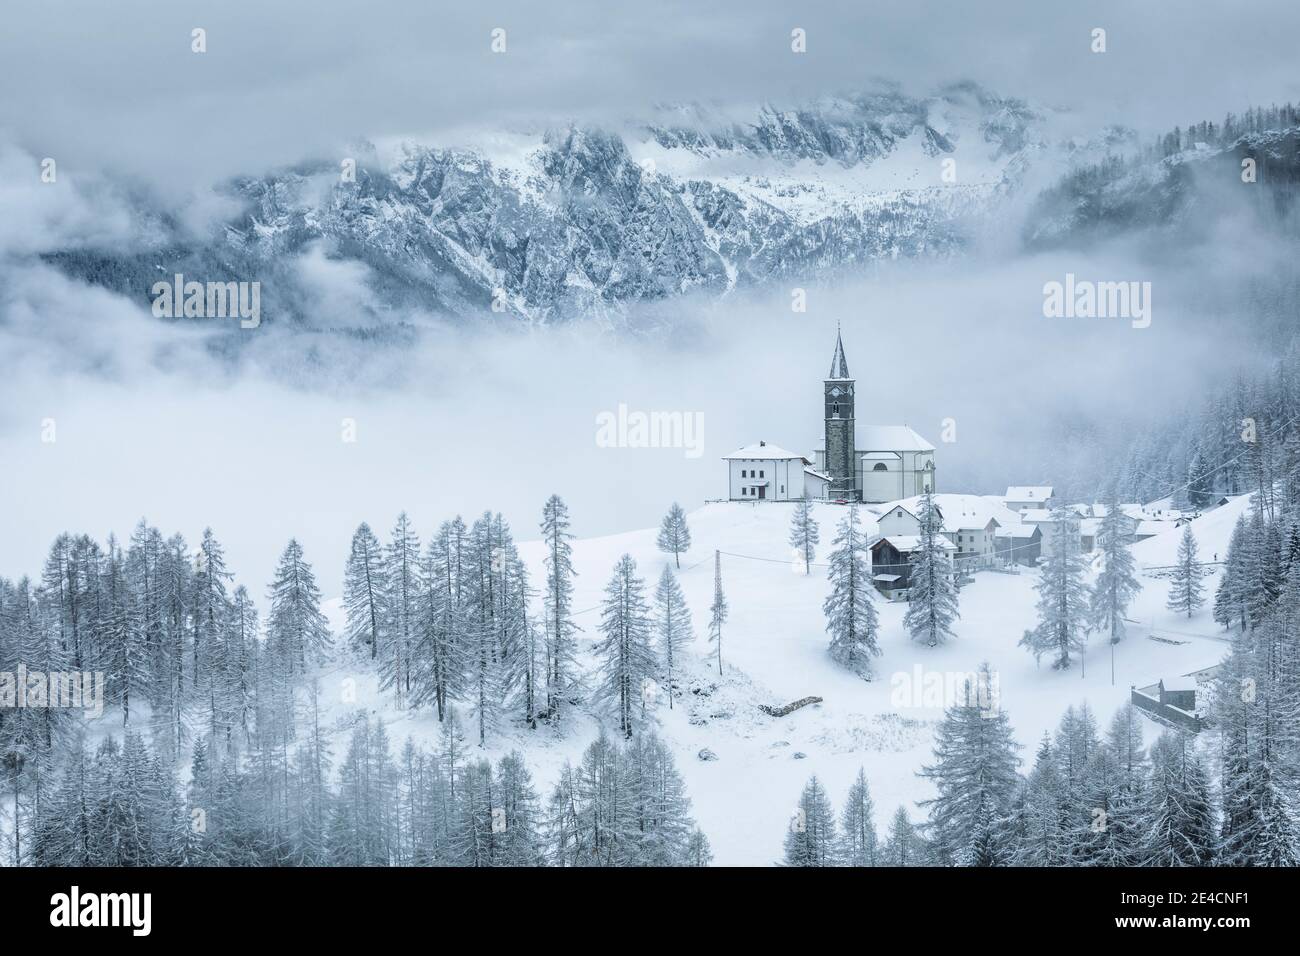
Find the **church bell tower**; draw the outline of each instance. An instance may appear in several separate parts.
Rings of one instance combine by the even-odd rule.
[[[849,375],[841,338],[837,329],[837,341],[829,374],[825,382],[825,470],[831,479],[829,491],[832,497],[856,500],[855,447],[856,442],[854,400],[854,382]]]

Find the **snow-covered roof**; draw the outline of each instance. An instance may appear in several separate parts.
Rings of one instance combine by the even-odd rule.
[[[829,482],[833,479],[829,475],[810,466],[808,466],[803,469],[806,475],[810,475],[818,479]]]
[[[1198,683],[1194,677],[1188,676],[1180,676],[1161,680],[1165,691],[1194,691],[1198,688]]]
[[[994,500],[979,495],[948,493],[935,493],[932,498],[942,517],[942,531],[951,533],[963,530],[984,530],[992,519],[999,524],[1018,522],[1017,515]],[[892,502],[881,507],[881,515],[888,514],[890,510],[901,508],[919,519],[923,495]]]
[[[728,455],[723,456],[723,460],[800,460],[808,464],[808,460],[802,455],[790,452],[777,446],[761,441],[744,447]]]
[[[1085,536],[1093,537],[1097,535],[1102,519],[1093,517],[1085,517],[1080,520],[1080,533]]]
[[[1005,499],[1009,501],[1045,501],[1051,498],[1053,493],[1053,486],[1008,486]]]
[[[935,451],[934,446],[907,425],[877,425],[858,428],[858,443],[867,452],[881,451],[912,452]]]
[[[921,545],[921,535],[893,535],[884,537],[879,540],[889,544],[897,551],[901,553],[908,553],[914,551]],[[940,536],[935,536],[935,542],[946,551],[957,551],[956,546],[946,539]]]
[[[873,580],[885,583],[891,583],[901,579],[901,575],[885,574],[877,574],[873,576]]]
[[[995,533],[995,537],[1025,540],[1031,538],[1035,532],[1042,533],[1037,524],[1016,521],[1006,524],[1000,524]]]
[[[1025,509],[1020,512],[1020,520],[1027,523],[1039,524],[1048,523],[1054,523],[1058,520],[1058,516],[1056,512],[1043,509]],[[1066,520],[1073,521],[1078,520],[1078,516],[1071,512],[1066,514]]]
[[[897,460],[901,457],[898,453],[890,451],[875,451],[863,453],[859,456],[862,460]]]

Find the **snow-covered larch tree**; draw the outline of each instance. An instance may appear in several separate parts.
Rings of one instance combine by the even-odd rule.
[[[674,501],[662,522],[657,541],[658,550],[673,555],[676,566],[680,570],[680,555],[691,548],[691,537],[684,510]]]
[[[878,866],[880,849],[874,822],[874,808],[864,768],[860,768],[859,772],[850,788],[841,816],[841,829],[838,853],[842,865],[857,867]]]
[[[789,541],[799,568],[807,575],[811,573],[811,567],[816,554],[816,548],[820,541],[819,525],[814,515],[811,499],[804,498],[796,503],[792,516]]]
[[[572,562],[572,551],[569,515],[565,502],[557,495],[552,495],[544,505],[541,530],[545,553],[546,583],[543,596],[544,624],[546,648],[546,672],[547,718],[558,725],[562,717],[562,705],[567,703],[578,687],[578,669],[574,645],[575,635],[580,629],[572,620],[573,579],[576,575]]]
[[[1124,621],[1127,609],[1133,598],[1141,589],[1134,572],[1134,561],[1126,539],[1125,517],[1113,495],[1106,505],[1106,512],[1099,525],[1097,539],[1102,565],[1092,590],[1090,605],[1094,627],[1109,633],[1111,644],[1119,643],[1125,631]]]
[[[346,640],[353,649],[366,649],[372,659],[377,657],[379,646],[379,634],[383,595],[385,591],[384,556],[382,546],[367,523],[362,522],[354,533],[344,576],[344,604],[346,615]]]
[[[1204,604],[1203,586],[1201,582],[1204,570],[1198,559],[1197,542],[1190,523],[1184,526],[1184,533],[1179,543],[1174,571],[1167,602],[1167,609],[1184,614],[1189,618]]]
[[[594,649],[599,660],[600,683],[598,697],[616,713],[620,731],[629,739],[645,717],[645,688],[657,672],[657,662],[651,644],[651,623],[642,580],[636,576],[636,564],[629,555],[624,555],[618,562],[605,590],[600,629],[602,637]]]
[[[309,663],[318,664],[324,660],[332,641],[327,621],[320,608],[321,595],[310,564],[305,561],[303,549],[296,539],[291,539],[281,556],[269,594],[270,610],[267,620],[267,646],[287,664],[290,676],[302,674]]]
[[[784,865],[791,867],[830,867],[835,865],[835,820],[831,804],[824,787],[817,777],[813,775],[806,785],[790,820],[784,846]]]
[[[953,563],[944,546],[948,543],[941,533],[942,519],[931,493],[922,497],[919,509],[920,541],[910,560],[909,601],[904,617],[904,626],[914,640],[923,640],[932,648],[952,636],[953,622],[959,617],[957,591],[953,571]]]
[[[1038,661],[1045,654],[1054,655],[1053,669],[1065,669],[1070,666],[1072,653],[1082,651],[1088,624],[1088,594],[1083,580],[1084,570],[1077,516],[1061,506],[1052,512],[1051,552],[1043,564],[1037,584],[1039,623],[1034,629],[1026,631],[1019,644],[1029,649]]]
[[[987,664],[983,664],[977,678],[967,681],[961,699],[948,709],[936,733],[935,763],[922,769],[919,775],[934,781],[936,796],[919,804],[931,808],[929,825],[934,849],[941,862],[951,865],[991,864],[1008,861],[1011,837],[1006,824],[1020,783],[1016,742],[1007,716],[986,693],[994,681]]]
[[[840,522],[830,557],[829,576],[832,590],[823,604],[827,630],[831,637],[829,651],[834,661],[869,679],[871,673],[870,658],[881,653],[877,644],[878,616],[873,603],[869,564],[864,536],[861,531],[856,505],[850,505],[848,512]]]
[[[659,645],[669,709],[673,708],[674,686],[675,676],[680,667],[681,655],[694,639],[692,629],[690,612],[679,584],[671,569],[664,567],[655,592],[655,627]]]

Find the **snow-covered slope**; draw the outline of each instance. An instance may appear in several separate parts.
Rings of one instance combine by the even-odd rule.
[[[1113,681],[1107,644],[1094,636],[1083,667],[1061,673],[1039,666],[1015,643],[1035,620],[1035,573],[980,572],[961,592],[957,640],[936,649],[911,643],[901,625],[904,605],[879,602],[883,653],[875,662],[875,679],[865,683],[829,660],[821,605],[828,591],[822,565],[806,576],[797,572],[786,538],[793,505],[721,503],[702,507],[689,515],[694,547],[683,557],[680,577],[698,632],[692,660],[671,711],[662,699],[654,719],[677,755],[700,824],[712,842],[718,864],[766,865],[778,859],[786,822],[807,776],[816,773],[839,802],[859,767],[865,767],[876,803],[878,828],[900,804],[917,820],[916,802],[929,795],[928,785],[915,772],[931,758],[932,730],[945,702],[926,688],[957,686],[961,676],[987,660],[998,674],[1000,699],[1028,756],[1042,733],[1054,729],[1065,707],[1086,700],[1103,723],[1127,700],[1131,686],[1213,665],[1226,651],[1226,639],[1205,608],[1188,620],[1164,609],[1168,581],[1144,570],[1128,637],[1115,648]],[[650,589],[667,559],[655,546],[654,529],[573,542],[577,579],[575,601],[585,649],[595,640],[602,590],[618,557],[631,554]],[[522,748],[543,792],[549,789],[565,759],[575,760],[597,731],[598,715],[583,713],[561,740],[546,731],[510,730],[492,744],[492,753]],[[391,713],[368,674],[360,678],[360,700],[386,716],[394,739],[436,737],[437,723],[429,714]],[[1248,501],[1243,496],[1193,522],[1203,558],[1224,554],[1232,528]],[[730,618],[724,630],[722,679],[705,634],[715,551],[720,551]],[[1163,534],[1134,546],[1140,569],[1171,564],[1180,531]],[[825,701],[778,719],[760,713],[758,704],[785,703],[813,694]],[[824,556],[844,507],[817,504]],[[543,574],[541,545],[535,542],[520,546],[536,580]],[[699,760],[703,747],[713,751],[717,760]],[[1217,571],[1206,582],[1209,595],[1217,583]],[[1148,723],[1148,738],[1159,729]]]

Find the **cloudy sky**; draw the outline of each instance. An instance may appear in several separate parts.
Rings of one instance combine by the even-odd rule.
[[[160,184],[176,184],[293,160],[355,138],[420,135],[450,127],[596,114],[625,116],[664,100],[777,101],[857,87],[875,76],[899,80],[916,93],[948,80],[975,79],[1004,94],[1077,111],[1091,123],[1115,121],[1161,129],[1276,100],[1300,97],[1300,75],[1294,70],[1294,38],[1300,30],[1300,5],[1291,0],[1186,4],[1177,0],[1092,0],[1084,5],[1012,0],[981,4],[919,0],[902,4],[818,0],[780,4],[744,0],[566,1],[357,0],[119,0],[52,0],[42,4],[8,4],[0,42],[0,137],[36,156],[58,156],[64,169],[122,167]],[[790,31],[797,26],[807,33],[807,54],[790,53]],[[1089,51],[1094,27],[1107,29],[1107,53]],[[191,29],[207,30],[207,53],[191,53]],[[506,30],[507,54],[490,53],[492,29]]]

